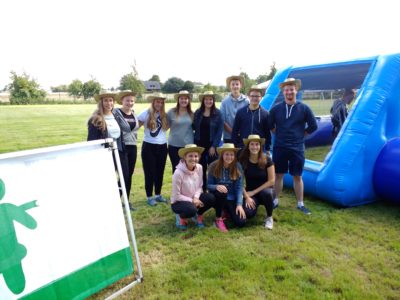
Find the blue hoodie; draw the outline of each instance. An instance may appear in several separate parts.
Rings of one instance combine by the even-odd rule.
[[[274,147],[290,149],[298,151],[304,151],[304,144],[305,132],[310,134],[317,130],[317,124],[315,116],[309,107],[305,104],[301,102],[296,102],[293,105],[289,105],[284,101],[277,104],[271,108],[268,119],[270,130],[276,129],[275,136]]]
[[[246,107],[242,108],[237,112],[234,123],[231,136],[232,140],[236,147],[244,148],[243,138],[247,138],[251,134],[256,134],[265,139],[265,150],[270,151],[271,140],[271,136],[270,131],[268,125],[268,111],[260,106],[256,110],[251,110],[249,105]]]
[[[250,103],[246,95],[240,94],[239,98],[233,98],[232,94],[231,93],[223,99],[221,103],[220,109],[222,118],[224,122],[225,122],[231,127],[233,127],[234,123],[234,121],[237,111],[242,108],[247,106]],[[225,139],[231,139],[231,133],[227,132],[224,128],[223,137]]]

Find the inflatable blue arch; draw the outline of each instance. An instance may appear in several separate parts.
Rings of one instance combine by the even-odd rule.
[[[276,103],[284,100],[278,84],[291,76],[302,80],[302,90],[322,90],[348,88],[358,89],[357,98],[338,136],[334,142],[330,151],[323,162],[306,160],[303,177],[305,193],[313,195],[336,205],[344,207],[362,205],[383,198],[400,203],[400,54],[393,54],[313,66],[291,67],[279,71],[272,80],[261,103],[262,106],[268,110]],[[285,176],[285,185],[292,185],[291,176]]]

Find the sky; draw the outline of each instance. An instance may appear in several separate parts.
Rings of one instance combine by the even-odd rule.
[[[10,83],[10,72],[15,71],[19,74],[25,72],[31,76],[47,91],[52,86],[71,83],[75,79],[86,81],[94,78],[100,82],[104,88],[118,87],[120,78],[131,71],[135,61],[140,79],[147,80],[154,74],[158,74],[163,82],[174,76],[187,80],[223,86],[227,76],[245,72],[252,78],[268,73],[274,61],[278,70],[292,65],[300,66],[327,63],[400,52],[398,12],[392,0],[366,0],[362,1],[344,0],[329,1],[305,0],[240,0],[108,0],[2,0],[0,20],[0,89]]]

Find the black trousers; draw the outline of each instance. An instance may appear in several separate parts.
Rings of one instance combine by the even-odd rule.
[[[172,168],[172,174],[173,174],[177,165],[179,164],[180,158],[178,154],[179,149],[183,147],[177,147],[169,145],[168,148],[168,154],[171,162]]]
[[[123,153],[121,154],[124,156],[124,160],[126,165],[126,170],[124,174],[124,178],[128,199],[129,199],[131,188],[132,182],[132,178],[134,171],[137,158],[137,146],[135,145],[125,145],[125,148]]]
[[[221,193],[217,191],[213,191],[212,194],[214,194],[216,201],[215,210],[216,208],[216,216],[217,218],[221,217],[223,209],[227,210],[235,226],[239,227],[243,227],[246,223],[246,219],[241,218],[236,212],[236,201],[231,201],[227,200],[227,194],[225,193]]]
[[[243,208],[246,214],[246,218],[251,218],[255,216],[257,212],[257,209],[259,205],[264,205],[266,209],[267,213],[267,217],[271,217],[272,216],[273,208],[274,190],[272,188],[262,189],[259,193],[256,194],[252,197],[256,204],[256,206],[254,209],[246,207],[245,203],[243,204]]]
[[[201,215],[209,209],[215,206],[215,200],[216,202],[214,195],[209,193],[202,193],[199,198],[200,201],[203,202],[204,206],[198,209],[197,208],[192,202],[184,201],[178,201],[172,204],[171,208],[174,213],[179,214],[180,217],[185,219],[188,218],[194,217],[196,214]]]
[[[153,194],[153,186],[154,188],[155,195],[161,194],[161,190],[163,181],[163,176],[166,162],[167,154],[167,144],[152,144],[147,142],[143,142],[141,154],[145,178],[145,188],[147,197],[151,197]]]
[[[218,158],[217,152],[215,150],[215,154],[214,156],[210,156],[209,153],[210,145],[205,145],[200,142],[202,141],[195,141],[195,144],[198,146],[204,147],[205,149],[201,156],[199,163],[202,165],[203,171],[203,191],[206,191],[207,187],[207,173],[208,165],[210,164]]]

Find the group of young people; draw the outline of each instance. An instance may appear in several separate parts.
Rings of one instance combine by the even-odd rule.
[[[118,94],[102,93],[96,97],[99,105],[88,122],[88,140],[112,137],[117,141],[128,197],[130,192],[131,180],[136,161],[137,141],[137,130],[144,125],[144,138],[141,153],[145,178],[145,186],[148,204],[153,206],[160,202],[168,202],[161,194],[163,178],[167,155],[170,157],[173,175],[172,180],[171,209],[176,215],[176,226],[183,230],[187,228],[189,219],[193,219],[197,227],[204,227],[203,214],[211,208],[215,209],[215,226],[222,232],[228,231],[224,220],[231,219],[235,226],[243,227],[248,219],[255,216],[260,205],[266,206],[265,228],[273,229],[273,208],[278,206],[278,198],[282,189],[284,172],[292,175],[299,210],[306,214],[311,212],[303,204],[303,183],[301,177],[304,164],[304,137],[317,129],[317,123],[311,110],[307,105],[296,101],[296,95],[301,86],[300,79],[289,78],[279,84],[285,100],[271,108],[269,112],[259,105],[265,91],[255,86],[250,89],[247,96],[240,92],[245,80],[240,76],[229,76],[226,81],[231,93],[221,102],[220,109],[216,108],[216,95],[211,91],[199,95],[200,108],[193,112],[191,105],[193,95],[186,91],[175,94],[176,106],[165,113],[165,96],[157,92],[147,97],[151,107],[137,116],[133,110],[135,93],[128,91],[124,91]],[[272,159],[270,154],[271,146],[271,132],[275,133]],[[114,101],[123,106],[117,109],[113,107]],[[223,134],[223,145],[219,145]]]

